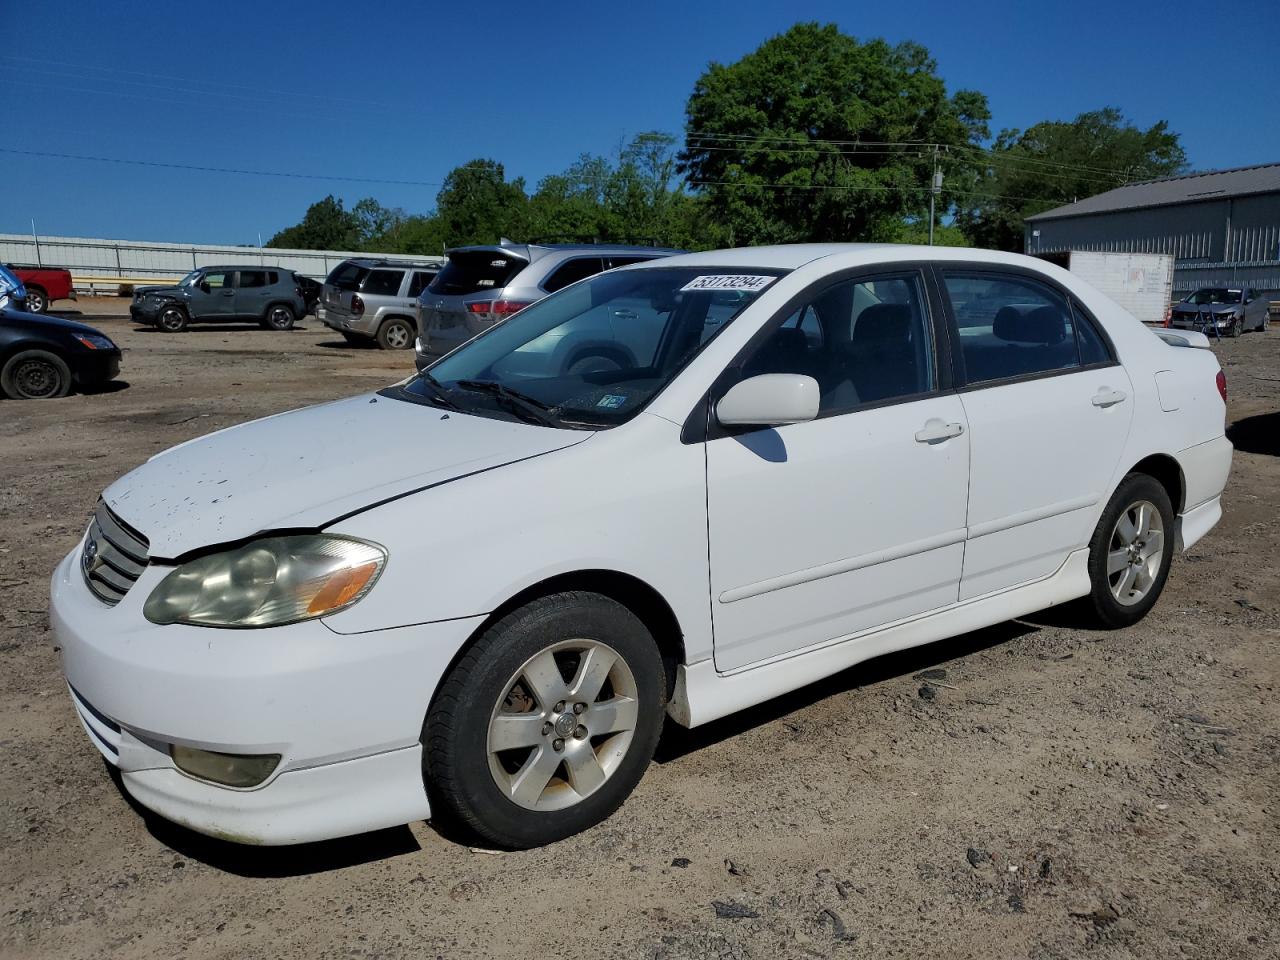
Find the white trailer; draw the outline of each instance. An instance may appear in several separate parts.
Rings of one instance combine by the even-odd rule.
[[[1164,326],[1173,298],[1173,279],[1174,257],[1168,254],[1105,252],[1075,250],[1060,253],[1040,254],[1041,258],[1058,264],[1079,276],[1145,323]]]

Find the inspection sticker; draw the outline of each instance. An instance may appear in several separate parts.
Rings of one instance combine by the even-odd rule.
[[[617,409],[621,407],[625,404],[627,397],[623,395],[604,395],[597,403],[597,407],[609,409]]]
[[[778,278],[771,276],[741,275],[706,275],[696,277],[681,288],[681,292],[704,290],[757,292],[761,291]]]

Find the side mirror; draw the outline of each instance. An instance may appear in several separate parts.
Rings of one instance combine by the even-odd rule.
[[[762,374],[743,381],[731,388],[717,404],[715,410],[717,420],[724,426],[777,426],[814,420],[819,412],[820,393],[817,381],[810,376],[794,374]]]
[[[202,279],[199,283],[198,286],[201,291],[208,294],[211,290],[210,286],[207,281]]]

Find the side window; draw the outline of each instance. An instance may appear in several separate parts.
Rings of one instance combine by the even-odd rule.
[[[594,275],[603,271],[605,267],[602,258],[596,257],[585,257],[568,260],[553,271],[542,284],[543,289],[549,292],[555,292],[577,281]]]
[[[267,276],[265,272],[261,271],[239,271],[239,286],[241,289],[266,287],[267,283]]]
[[[398,270],[372,270],[365,282],[362,289],[362,293],[370,295],[397,296],[406,271]]]
[[[280,282],[279,277],[279,273],[276,271],[269,271],[267,275],[269,285],[275,286]]]
[[[945,284],[957,321],[961,349],[968,383],[980,383],[1079,367],[1080,356],[1070,309],[1064,299],[1050,287],[1025,278],[990,274],[944,273]]]
[[[840,282],[822,292],[783,321],[743,364],[742,378],[767,373],[797,373],[814,377],[820,388],[819,415],[845,412],[861,406],[927,393],[935,387],[932,339],[922,288],[917,274]]]
[[[434,272],[418,271],[414,271],[411,280],[407,296],[411,298],[417,298],[436,276]]]
[[[1113,358],[1105,341],[1089,319],[1078,305],[1072,302],[1072,313],[1078,342],[1081,366],[1086,366],[1111,362]]]
[[[212,289],[218,289],[231,286],[229,273],[221,272],[209,272],[204,274],[202,283]]]

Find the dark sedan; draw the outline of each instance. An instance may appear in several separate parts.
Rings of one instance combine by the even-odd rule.
[[[94,386],[114,379],[119,371],[121,351],[106,335],[90,326],[66,319],[10,310],[0,310],[0,393],[12,399],[45,399],[65,396],[75,386]]]
[[[1268,314],[1269,303],[1253,288],[1206,287],[1199,289],[1172,307],[1170,327],[1184,329],[1196,329],[1215,332],[1220,336],[1234,337],[1247,330],[1266,331],[1269,325]]]

